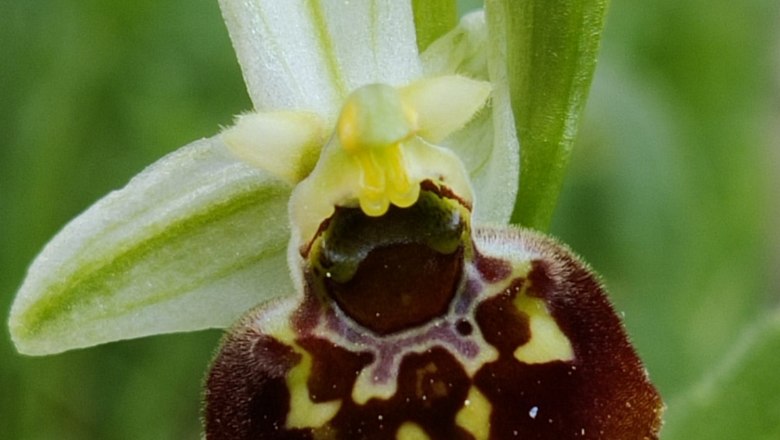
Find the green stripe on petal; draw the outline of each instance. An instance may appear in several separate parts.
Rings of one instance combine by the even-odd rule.
[[[419,76],[421,71],[416,42],[412,10],[409,1],[377,1],[296,0],[278,1],[248,0],[220,0],[220,5],[242,68],[249,93],[257,111],[280,110],[303,110],[316,112],[328,123],[334,122],[342,101],[349,92],[365,84],[381,82],[393,85],[402,85]]]
[[[337,111],[340,93],[330,75],[326,58],[312,18],[303,1],[264,2],[256,0],[220,0],[220,7],[242,70],[249,94],[257,111],[286,110],[305,110],[324,115]]]
[[[463,128],[444,140],[442,144],[452,148],[463,162],[471,178],[475,193],[474,222],[479,223],[491,223],[506,224],[509,220],[517,193],[519,166],[519,148],[510,101],[505,62],[505,47],[501,35],[489,34],[483,13],[477,12],[465,16],[456,28],[435,42],[421,55],[426,76],[458,74],[480,80],[489,80],[492,85],[490,100],[487,106],[481,111]]]
[[[9,322],[12,336],[20,352],[28,354],[49,354],[111,341],[155,334],[228,326],[246,310],[264,299],[292,293],[293,289],[286,267],[286,246],[289,235],[286,205],[291,187],[233,158],[217,137],[195,142],[162,159],[137,176],[124,188],[106,196],[70,223],[46,246],[33,263],[13,305]]]
[[[332,42],[335,58],[345,82],[347,94],[366,84],[383,83],[395,86],[403,85],[419,77],[422,71],[417,48],[412,10],[409,1],[362,0],[346,2],[342,0],[317,0],[322,4],[323,16]]]

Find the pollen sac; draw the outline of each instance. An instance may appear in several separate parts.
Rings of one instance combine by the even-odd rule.
[[[359,208],[368,217],[381,218],[392,208],[408,208],[417,203],[424,185],[430,184],[444,189],[470,208],[473,196],[468,174],[458,156],[451,150],[431,143],[419,134],[428,132],[418,126],[419,115],[413,104],[420,104],[412,92],[405,92],[384,84],[369,84],[355,90],[346,100],[338,119],[333,134],[323,148],[317,164],[308,176],[297,185],[290,198],[290,217],[292,229],[292,246],[305,250],[309,248],[324,221],[333,218],[336,207]],[[293,259],[289,266],[298,267],[302,261]]]
[[[468,206],[441,187],[424,182],[418,199],[410,208],[392,207],[381,217],[370,216],[356,208],[339,208],[322,224],[304,255],[304,294],[267,303],[250,312],[226,337],[207,377],[204,416],[207,439],[551,439],[657,439],[664,407],[595,274],[565,247],[544,235],[513,228],[471,228]]]

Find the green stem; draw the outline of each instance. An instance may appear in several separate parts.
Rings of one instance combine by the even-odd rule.
[[[418,48],[421,53],[435,40],[456,26],[458,20],[457,5],[455,0],[413,0],[412,3]]]
[[[511,222],[543,231],[549,227],[570,157],[580,115],[585,104],[593,75],[608,0],[487,0],[487,14],[503,14],[506,22],[507,66],[512,106],[521,147],[521,173],[519,191]]]

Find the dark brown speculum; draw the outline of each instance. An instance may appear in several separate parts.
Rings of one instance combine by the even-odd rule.
[[[340,207],[321,229],[305,258],[305,293],[255,308],[226,338],[210,372],[206,391],[205,428],[208,439],[641,439],[657,439],[663,406],[595,275],[565,247],[539,234],[512,228],[470,229],[467,209],[442,192],[425,191],[416,205],[406,209],[394,208],[382,217],[369,218],[357,210]]]

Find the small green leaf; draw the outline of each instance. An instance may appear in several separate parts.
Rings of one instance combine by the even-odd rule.
[[[512,107],[522,151],[520,187],[512,218],[513,223],[545,231],[550,223],[567,166],[580,115],[587,97],[595,65],[608,0],[487,0],[486,7],[488,24],[492,32],[496,32],[506,40],[507,69]]]
[[[452,0],[413,0],[412,3],[418,48],[421,53],[434,41],[451,30],[457,24],[458,14],[456,1]]]
[[[21,353],[41,355],[146,335],[228,326],[248,308],[265,299],[294,292],[286,266],[286,246],[289,236],[286,208],[290,187],[231,156],[219,137],[195,142],[162,159],[137,176],[124,188],[109,194],[67,225],[54,237],[33,262],[13,304],[9,322],[12,337]]]
[[[759,322],[747,331],[737,343],[733,351],[725,355],[722,361],[704,381],[693,388],[679,402],[671,402],[663,435],[664,440],[734,439],[770,440],[780,438],[780,383],[778,376],[780,365],[780,311]]]

